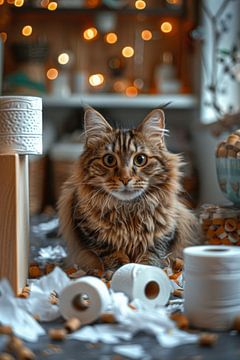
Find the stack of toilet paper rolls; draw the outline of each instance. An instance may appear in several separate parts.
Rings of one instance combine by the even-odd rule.
[[[185,284],[184,290],[185,302],[184,306],[185,312],[193,326],[200,328],[214,330],[228,330],[232,328],[237,315],[240,315],[240,249],[236,247],[226,246],[197,246],[184,249],[184,260],[185,268],[184,272]]]
[[[2,96],[0,99],[0,153],[35,154],[42,154],[42,99],[38,97],[24,96]]]

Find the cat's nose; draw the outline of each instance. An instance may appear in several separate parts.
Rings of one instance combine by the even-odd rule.
[[[124,185],[128,185],[129,181],[130,183],[131,178],[128,177],[124,177],[120,179]]]

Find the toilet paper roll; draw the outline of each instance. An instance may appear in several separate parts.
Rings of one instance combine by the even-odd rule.
[[[189,247],[184,250],[184,265],[185,271],[196,271],[203,274],[212,272],[217,273],[217,272],[222,273],[233,272],[240,272],[240,248],[232,246],[202,245],[204,246],[199,246]]]
[[[235,318],[240,312],[240,249],[232,246],[208,246],[197,246],[184,249],[184,277],[185,281],[184,292],[184,310],[190,321],[193,326],[213,330],[227,330],[231,328]]]
[[[87,276],[75,281],[68,286],[63,289],[60,295],[59,300],[59,308],[62,315],[66,320],[72,317],[76,317],[80,320],[82,324],[89,324],[93,322],[98,319],[101,314],[106,311],[111,302],[110,295],[108,289],[104,283],[99,279],[95,277]]]
[[[186,314],[192,325],[198,328],[216,331],[223,331],[232,329],[236,317],[240,312],[240,306],[236,306],[216,308],[204,309],[202,308],[196,311],[196,306],[187,306],[187,310]]]
[[[36,154],[42,154],[42,99],[38,97],[24,96],[0,96],[0,152],[3,153]]]
[[[164,271],[159,268],[153,266],[131,263],[123,266],[116,271],[112,277],[111,286],[112,289],[117,292],[121,292],[125,293],[128,297],[130,301],[137,298],[139,299],[148,305],[154,307],[158,305],[166,305],[169,299],[171,292],[171,287],[170,282],[167,276]]]

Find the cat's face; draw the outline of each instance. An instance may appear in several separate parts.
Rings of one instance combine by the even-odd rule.
[[[143,122],[137,129],[129,130],[112,129],[103,117],[93,109],[89,109],[86,113],[85,118],[85,126],[87,139],[86,143],[88,158],[88,163],[87,167],[89,183],[97,187],[99,191],[103,191],[122,201],[130,201],[144,194],[149,187],[158,184],[164,176],[164,165],[161,156],[160,148],[164,148],[163,134],[164,130],[164,122],[163,113],[159,110],[153,111]]]

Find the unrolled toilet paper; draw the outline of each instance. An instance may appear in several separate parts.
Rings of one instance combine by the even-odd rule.
[[[38,154],[42,154],[42,99],[38,97],[26,96],[0,96],[0,153]]]
[[[111,298],[107,287],[101,280],[95,277],[87,276],[75,281],[63,289],[60,295],[59,300],[59,305],[60,311],[62,315],[66,320],[72,317],[76,317],[80,320],[82,324],[89,324],[93,322],[98,319],[101,314],[107,310],[111,302]]]
[[[113,275],[111,283],[111,287],[114,291],[121,292],[125,293],[128,297],[130,301],[134,299],[139,299],[148,305],[154,307],[158,305],[166,305],[169,299],[171,292],[171,287],[170,282],[167,276],[164,271],[159,268],[153,266],[131,263],[123,266],[116,271]]]
[[[218,330],[225,330],[229,329],[233,326],[234,318],[240,314],[240,248],[231,246],[197,246],[184,249],[184,276],[185,280],[184,293],[185,300],[184,305],[185,312],[193,326],[207,329]]]

